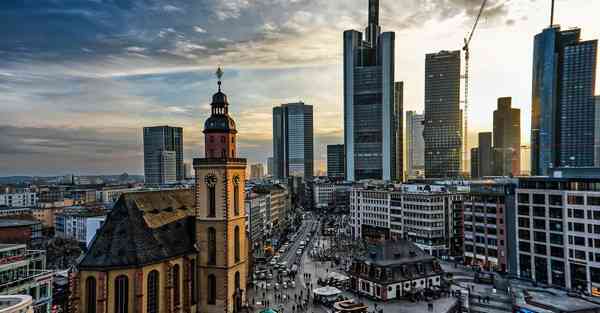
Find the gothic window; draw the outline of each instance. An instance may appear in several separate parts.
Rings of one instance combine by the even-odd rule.
[[[234,281],[234,285],[236,292],[239,288],[240,290],[240,275],[239,271],[237,271],[235,272]]]
[[[216,303],[216,278],[214,274],[210,274],[208,277],[208,284],[207,282],[208,290],[208,296],[207,303],[210,305],[215,305]]]
[[[190,289],[191,295],[190,297],[192,305],[198,304],[197,303],[197,280],[196,265],[196,261],[197,260],[193,259],[190,262],[190,267],[191,287]]]
[[[216,186],[217,180],[216,176],[210,174],[205,177],[205,182],[207,186],[208,196],[208,217],[215,217],[216,215]]]
[[[180,305],[180,268],[178,264],[175,264],[172,269],[173,289],[173,303],[176,307]]]
[[[97,312],[96,311],[96,279],[93,277],[88,277],[86,280],[86,312],[93,313]]]
[[[157,270],[154,270],[149,273],[147,280],[147,313],[159,313],[159,274]]]
[[[235,262],[239,262],[240,260],[240,231],[239,226],[235,226],[234,233],[234,254]]]
[[[128,296],[129,290],[128,277],[124,275],[119,275],[115,280],[115,308],[114,313],[128,313],[128,306],[129,294]]]
[[[234,190],[234,215],[238,216],[240,213],[240,194],[239,196],[240,190],[239,185],[240,177],[238,176],[234,176],[233,180]]]
[[[215,265],[216,263],[216,232],[215,228],[210,227],[209,229],[208,227],[208,264],[211,265]]]

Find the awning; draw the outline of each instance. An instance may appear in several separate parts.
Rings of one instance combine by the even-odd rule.
[[[328,297],[330,296],[334,296],[339,294],[343,292],[337,288],[330,286],[326,286],[324,287],[318,288],[313,290],[313,292],[315,295]]]

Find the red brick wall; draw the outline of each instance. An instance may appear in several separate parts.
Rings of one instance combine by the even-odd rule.
[[[31,239],[32,234],[31,227],[27,226],[23,227],[0,228],[0,242],[5,243],[19,243],[24,244],[28,243]]]

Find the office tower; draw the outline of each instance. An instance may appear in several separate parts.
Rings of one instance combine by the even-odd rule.
[[[423,131],[424,127],[423,123],[424,119],[424,115],[418,114],[414,111],[406,111],[406,136],[405,140],[406,144],[406,154],[407,174],[409,178],[414,178],[420,176],[419,173],[424,172],[424,146]]]
[[[273,150],[274,154],[273,169],[273,177],[279,179],[283,179],[293,176],[309,179],[313,177],[314,158],[313,153],[313,107],[302,102],[285,104],[273,108]]]
[[[458,177],[461,172],[462,148],[462,126],[460,104],[460,51],[441,51],[440,53],[426,54],[425,71],[425,115],[424,128],[425,156],[425,175],[429,178]]]
[[[378,0],[369,0],[369,23],[364,35],[360,32],[355,30],[348,30],[344,32],[344,140],[346,160],[346,176],[348,180],[353,181],[368,179],[397,180],[398,162],[401,158],[397,153],[402,148],[398,144],[397,136],[400,131],[401,112],[397,112],[399,102],[395,102],[395,92],[401,85],[394,86],[394,51],[395,34],[391,32],[380,33],[379,18],[379,5]]]
[[[263,177],[264,175],[264,166],[262,163],[258,163],[256,164],[252,164],[250,168],[250,178],[253,179],[259,179]]]
[[[345,163],[344,144],[339,144],[337,145],[327,145],[327,176],[332,177],[345,178]]]
[[[156,127],[144,127],[144,160],[145,182],[148,184],[162,184],[184,180],[183,152],[183,129],[180,127],[158,126]]]
[[[391,154],[392,162],[395,163],[395,168],[396,172],[395,175],[396,179],[400,181],[404,181],[404,137],[403,132],[404,128],[403,117],[403,89],[404,85],[403,82],[395,82],[394,95],[395,107],[394,122],[396,122],[392,124],[396,127],[395,132],[395,138],[396,140],[391,150]]]
[[[532,175],[547,175],[549,168],[558,166],[585,167],[594,165],[594,130],[595,106],[594,102],[597,41],[580,41],[581,29],[573,29],[562,31],[559,26],[551,26],[535,36],[533,61],[532,102],[531,159]]]
[[[191,163],[189,162],[184,162],[184,179],[192,179],[193,177],[192,170],[193,168]]]
[[[267,176],[273,176],[274,159],[273,157],[269,157],[267,160]]]
[[[471,156],[471,165],[470,163],[471,168],[470,175],[471,173],[471,178],[478,178],[480,177],[479,170],[479,148],[475,147],[470,149],[470,154],[471,152],[470,158]]]
[[[478,173],[480,177],[493,176],[493,157],[492,136],[492,132],[482,132],[478,134],[478,161],[479,165],[478,169]]]
[[[520,109],[511,108],[511,104],[512,98],[508,97],[498,98],[497,110],[494,111],[493,118],[494,172],[494,176],[519,176],[521,172],[520,164],[521,160],[520,154],[521,144],[520,138],[521,134],[520,123]]]
[[[594,167],[600,167],[600,96],[595,96],[595,128],[594,126],[595,132],[594,136],[595,142],[594,140],[595,156],[595,162]]]

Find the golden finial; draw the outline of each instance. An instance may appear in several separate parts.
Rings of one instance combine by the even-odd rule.
[[[221,90],[221,80],[223,76],[224,73],[221,67],[220,65],[215,73],[218,79],[218,86],[220,92]]]

